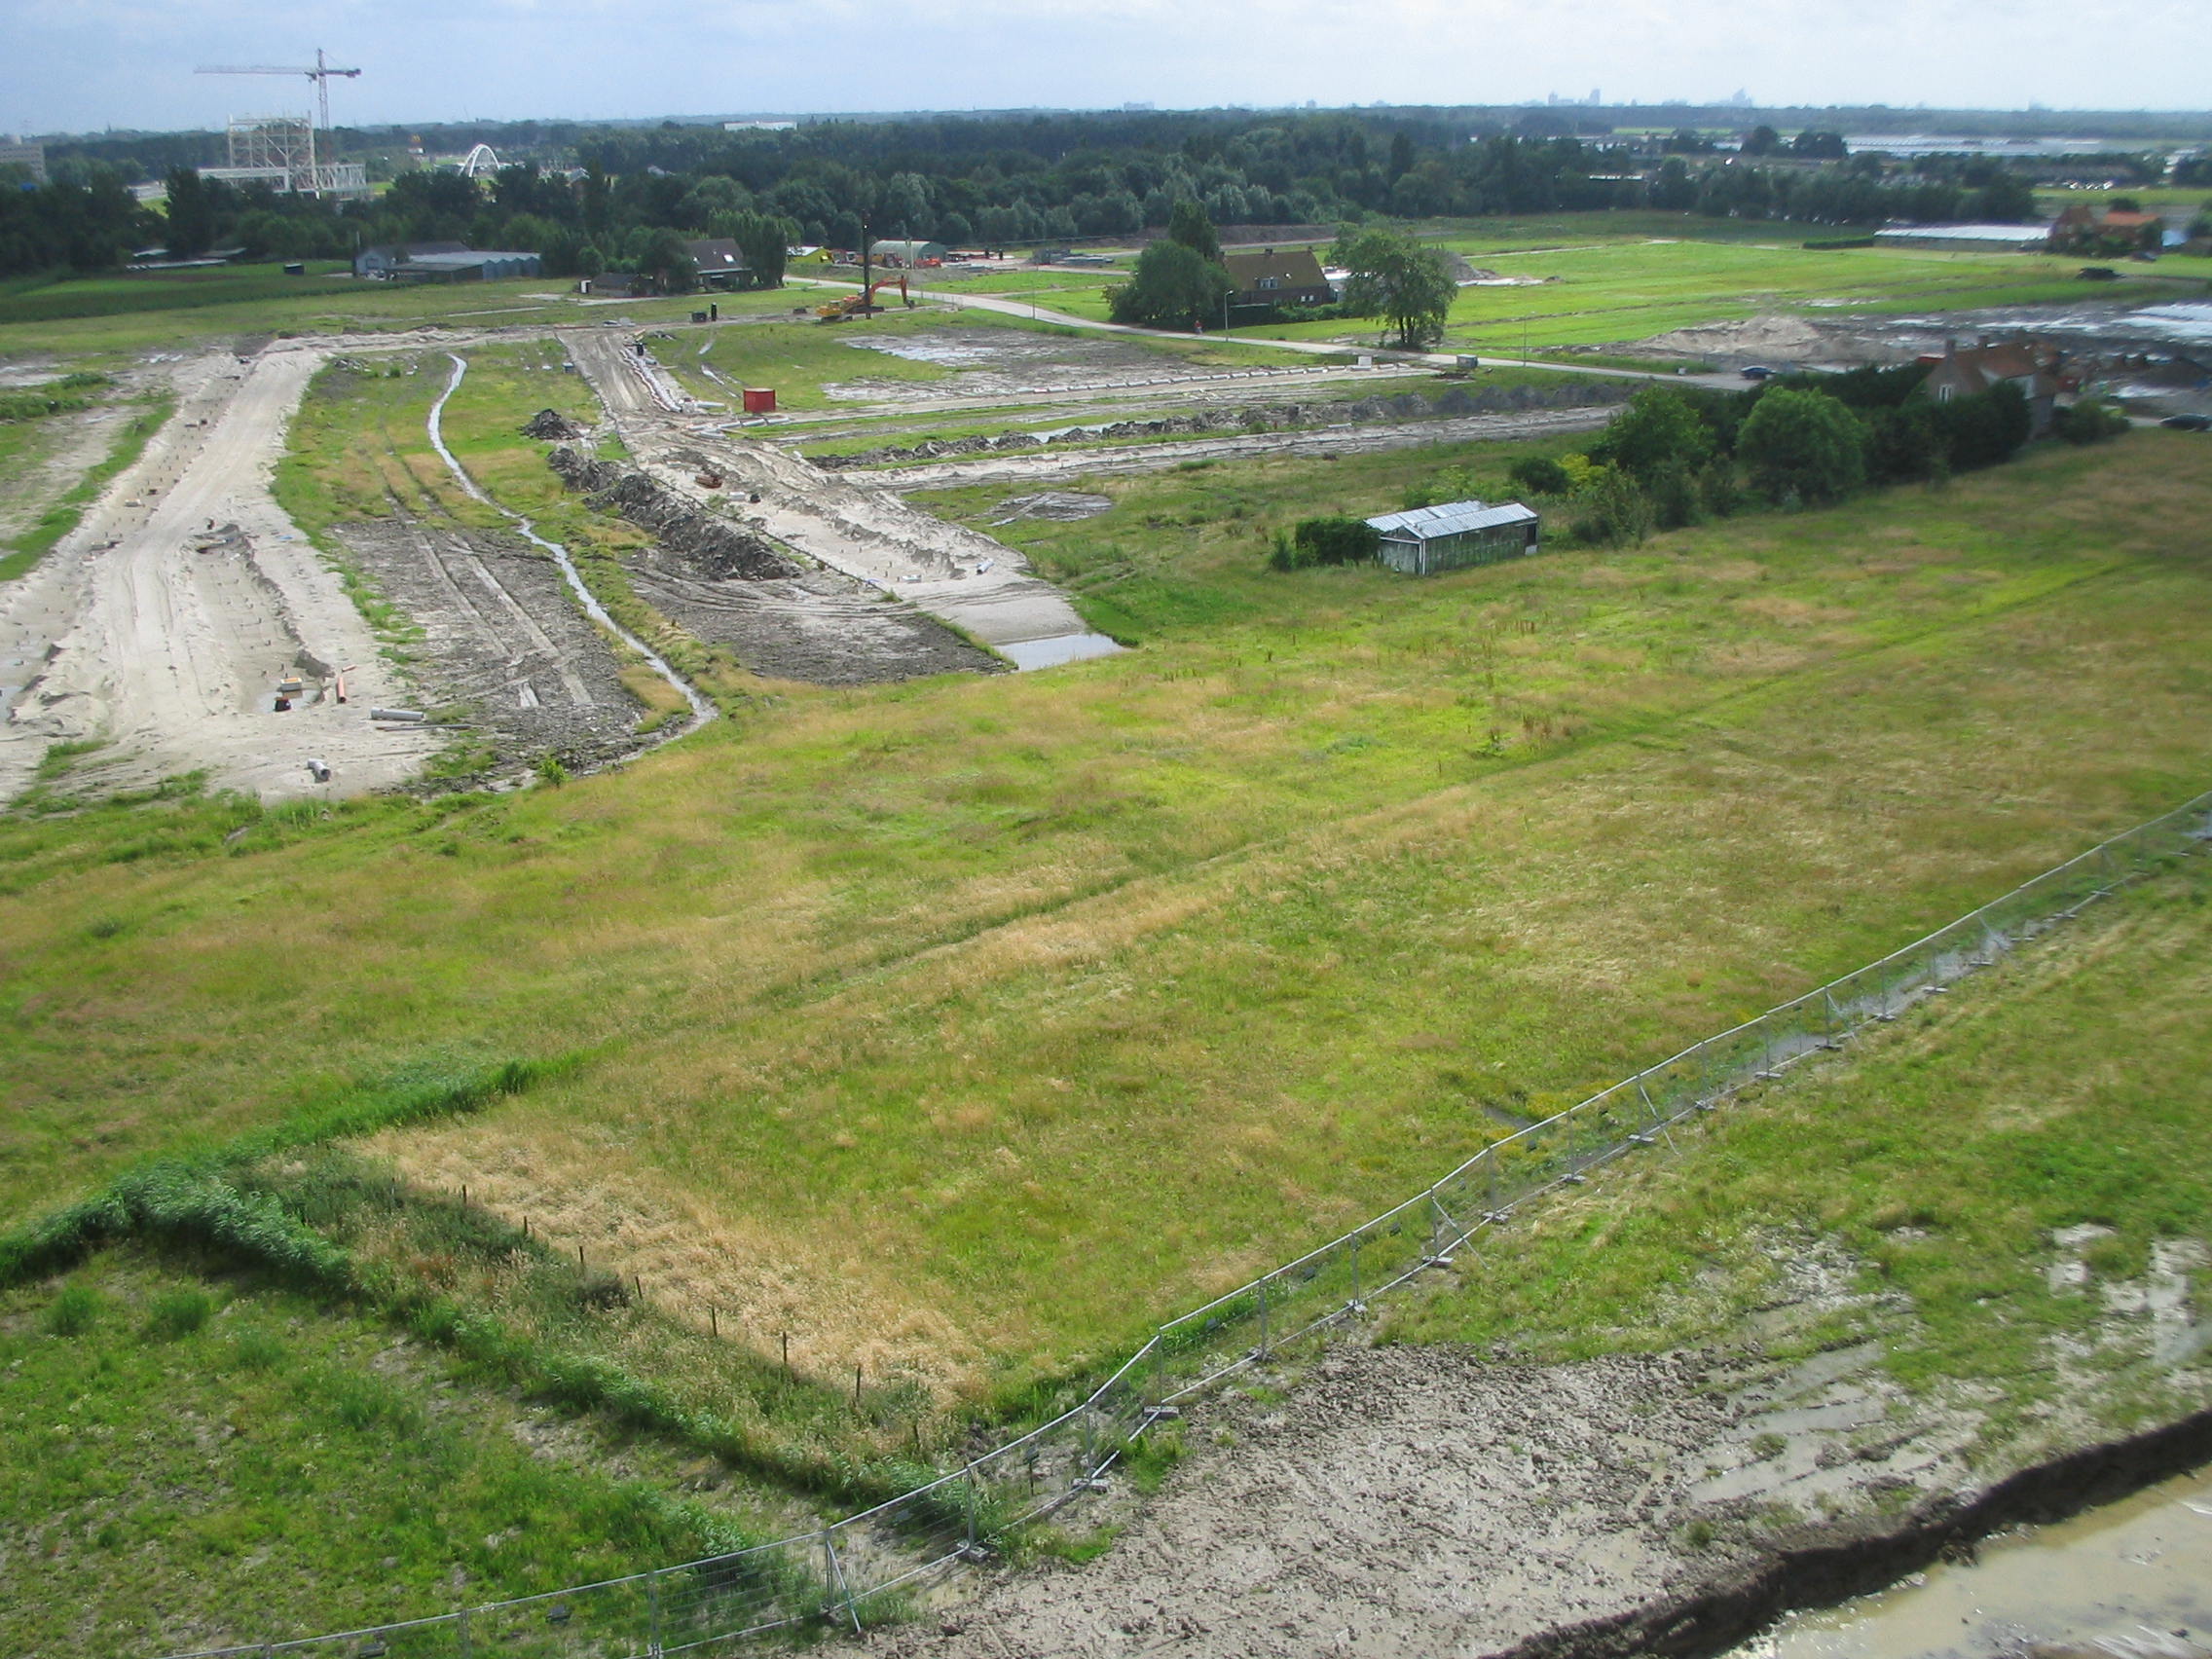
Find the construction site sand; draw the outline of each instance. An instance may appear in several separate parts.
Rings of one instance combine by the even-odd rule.
[[[1799,315],[1768,313],[1738,321],[1693,326],[1663,333],[1620,350],[1636,354],[1685,355],[1750,361],[1764,357],[1794,362],[1822,358],[1833,353],[1835,347],[1830,337]]]
[[[101,783],[120,787],[203,769],[212,788],[240,790],[270,799],[319,791],[307,762],[326,760],[335,792],[353,793],[402,781],[437,743],[430,732],[377,729],[369,709],[403,698],[403,688],[343,587],[269,494],[284,428],[326,350],[299,347],[262,353],[244,365],[220,352],[179,362],[169,371],[180,400],[178,412],[30,578],[0,598],[0,659],[36,657],[41,669],[12,700],[0,738],[0,800],[19,793],[51,743],[103,740],[110,748],[98,761]],[[349,703],[326,699],[274,714],[276,681],[301,665],[305,659],[349,670]],[[240,534],[215,552],[194,549],[209,524],[235,524]]]
[[[893,495],[828,474],[793,453],[722,431],[708,422],[683,417],[656,405],[623,357],[620,341],[588,331],[573,331],[562,337],[645,472],[704,510],[734,510],[751,527],[832,571],[883,589],[994,645],[1089,635],[1089,630],[1059,590],[1033,574],[1019,554],[978,532],[940,520]],[[725,480],[721,492],[705,492],[694,482],[701,461],[713,466]]]

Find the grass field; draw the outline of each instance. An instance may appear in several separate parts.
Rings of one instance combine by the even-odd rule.
[[[478,1384],[461,1367],[371,1318],[242,1278],[213,1277],[135,1252],[108,1252],[59,1282],[0,1291],[0,1366],[11,1382],[0,1417],[0,1541],[16,1583],[39,1590],[0,1601],[0,1646],[20,1655],[143,1655],[206,1644],[258,1642],[401,1618],[455,1602],[529,1594],[730,1547],[747,1536],[742,1518],[672,1494],[685,1483],[682,1466],[651,1448],[622,1442]]]
[[[1626,1348],[1657,1350],[1727,1338],[1773,1296],[1783,1255],[1820,1239],[1851,1253],[1862,1292],[1903,1296],[1909,1312],[1865,1305],[1828,1316],[1813,1339],[1825,1345],[1876,1336],[1891,1373],[1918,1390],[1968,1390],[1985,1416],[1977,1449],[1984,1458],[2029,1455],[2068,1436],[2122,1430],[2192,1406],[2199,1386],[2151,1359],[2150,1320],[2115,1315],[2159,1243],[2201,1237],[2212,1203],[2212,1041],[2199,1014],[2212,984],[2212,875],[2200,861],[2121,898],[1947,1000],[1923,1006],[1899,1029],[1861,1038],[1851,1056],[1803,1071],[1678,1142],[1679,1156],[1630,1164],[1466,1253],[1455,1286],[1408,1305],[1386,1326],[1399,1341],[1506,1341],[1532,1356],[1567,1357]],[[2086,1224],[2110,1230],[2086,1253],[2093,1278],[2075,1288],[2050,1280],[2054,1232]],[[2212,1285],[2200,1257],[2192,1277],[2197,1307]]]
[[[0,291],[0,360],[18,353],[55,353],[79,359],[172,349],[203,349],[239,336],[276,333],[300,335],[398,332],[431,323],[489,329],[531,324],[586,324],[616,317],[646,323],[681,321],[709,302],[700,296],[615,302],[578,300],[570,279],[541,277],[479,283],[393,285],[330,275],[341,267],[313,266],[307,277],[284,277],[279,266],[244,266],[217,271],[101,276]],[[800,298],[788,291],[711,296],[727,316],[787,310]]]
[[[1627,555],[1572,554],[1415,585],[1373,571],[1261,574],[1264,533],[1301,511],[1387,507],[1427,468],[1498,451],[1228,466],[1099,484],[1119,504],[1100,520],[1007,530],[1148,648],[1060,674],[749,699],[738,719],[619,774],[498,802],[357,807],[325,827],[270,824],[222,857],[145,855],[145,818],[19,822],[7,830],[11,1117],[0,1188],[17,1213],[151,1153],[262,1124],[420,1061],[588,1051],[585,1070],[466,1124],[396,1133],[379,1147],[433,1186],[460,1180],[640,1278],[653,1301],[760,1346],[784,1330],[810,1374],[910,1375],[944,1400],[1005,1393],[1124,1343],[1154,1312],[1262,1263],[1458,1157],[1504,1114],[1528,1115],[1862,957],[2201,783],[2204,472],[2186,437],[2143,433],[2110,453],[2050,455],[1949,488],[1684,533]],[[454,409],[470,463],[501,490],[544,489],[537,448],[510,435],[550,375]],[[376,419],[398,434],[431,386],[403,379]]]
[[[0,820],[0,1219],[15,1225],[161,1158],[211,1154],[352,1253],[370,1292],[339,1305],[219,1278],[198,1328],[171,1330],[197,1262],[108,1254],[75,1270],[98,1316],[64,1338],[51,1277],[0,1296],[0,1357],[40,1381],[0,1460],[0,1515],[67,1577],[59,1611],[14,1614],[39,1642],[83,1641],[72,1606],[143,1632],[233,1585],[246,1639],[672,1560],[726,1526],[768,1526],[801,1494],[865,1492],[903,1456],[947,1456],[976,1418],[1022,1412],[1176,1309],[1400,1197],[1505,1129],[1887,948],[2211,782],[2212,453],[2191,435],[2151,431],[1926,488],[1415,582],[1374,569],[1265,572],[1268,534],[1305,513],[1381,511],[1446,465],[1501,475],[1509,446],[1215,464],[1085,483],[1116,503],[1099,519],[998,528],[1136,651],[1056,672],[840,691],[767,684],[696,654],[730,718],[619,770],[518,794],[262,808],[179,788],[153,801],[69,804],[64,767],[35,804]],[[1710,1231],[1807,1213],[1886,1262],[1882,1206],[1915,1184],[1984,1182],[2018,1138],[1900,1148],[1907,1109],[1951,1110],[1919,1043],[2003,1044],[1913,1033],[1826,1141],[1764,1117],[1642,1231],[1581,1209],[1511,1241],[1523,1273],[1406,1314],[1413,1336],[1486,1336],[1512,1309],[1539,1350],[1581,1341],[1591,1237],[1618,1238],[1614,1342],[1688,1328],[1665,1298]],[[430,457],[421,423],[449,367],[435,350],[320,376],[294,425],[278,493],[311,534],[389,502],[488,523]],[[626,590],[636,533],[564,498],[521,422],[586,396],[549,341],[476,348],[445,432],[477,478],[563,539],[626,622],[683,648]],[[1930,1342],[1900,1368],[2014,1361],[2007,1310],[2042,1317],[2001,1260],[2063,1203],[1980,1218],[1928,1204]],[[2132,1122],[2166,1170],[2112,1200],[2116,1271],[2197,1195],[2185,1124],[2152,1104]],[[2194,991],[2149,969],[2083,1009],[2140,1003],[2129,1052],[2172,1039],[2174,1100],[2201,1056],[2176,1023]],[[607,1404],[572,1466],[523,1456],[510,1393]],[[836,330],[757,324],[713,336],[789,352],[793,387],[841,379]],[[711,1512],[648,1505],[595,1470],[608,1460],[668,1493],[702,1449],[727,1490]],[[515,1060],[559,1062],[447,1112],[393,1117],[427,1078],[495,1076]],[[2017,1091],[2060,1088],[2068,1011],[2047,999],[2023,1016],[2053,1048],[2043,1073],[1960,1068]],[[97,1458],[44,1439],[92,1376],[113,1398]],[[219,1497],[189,1514],[167,1493],[198,1456]],[[498,1249],[461,1260],[438,1242],[458,1212]],[[963,491],[927,504],[985,523],[1005,492]],[[402,1174],[383,1210],[331,1171]],[[2083,1118],[2049,1166],[2086,1174]],[[1757,1293],[1742,1241],[1721,1302]],[[311,1574],[320,1534],[360,1534]],[[399,1328],[438,1342],[387,1352]]]
[[[902,385],[940,387],[967,367],[1018,377],[1048,345],[1078,365],[1091,356],[1122,369],[1152,358],[1162,372],[1282,365],[1286,353],[1262,348],[1126,336],[1106,338],[987,312],[896,311],[861,321],[825,325],[811,318],[715,330],[699,341],[683,329],[658,352],[662,361],[682,376],[705,362],[731,385],[774,387],[781,409],[831,410],[858,401],[891,401]],[[865,381],[885,387],[864,398],[830,396],[826,387]],[[865,341],[903,342],[926,355],[910,355],[870,348]],[[728,389],[692,379],[692,389],[727,401]],[[1061,368],[1059,378],[1081,379]]]

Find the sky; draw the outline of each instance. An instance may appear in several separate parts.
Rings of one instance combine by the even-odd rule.
[[[1606,101],[1722,100],[1742,88],[1762,104],[2201,109],[2212,103],[2212,0],[1276,0],[1241,7],[1155,0],[0,0],[0,133],[219,127],[229,114],[304,112],[312,96],[306,80],[199,77],[197,64],[311,63],[317,46],[363,76],[331,86],[338,124],[975,108],[1346,104],[1508,103],[1601,92]]]

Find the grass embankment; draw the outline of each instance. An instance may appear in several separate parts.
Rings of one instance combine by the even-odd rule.
[[[2157,1243],[2204,1236],[2212,1198],[2212,1036],[2200,1014],[2212,986],[2212,869],[2199,860],[2122,897],[1887,1030],[1677,1136],[1679,1152],[1614,1166],[1586,1190],[1547,1202],[1461,1258],[1454,1285],[1391,1314],[1384,1330],[1405,1341],[1505,1341],[1530,1356],[1557,1358],[1739,1339],[1751,1311],[1770,1302],[1791,1250],[1822,1242],[1843,1245],[1859,1266],[1856,1305],[1837,1309],[1797,1339],[1824,1346],[1875,1337],[1891,1372],[1913,1388],[1952,1392],[1983,1413],[1981,1456],[2029,1456],[2054,1439],[2121,1430],[2197,1403],[2203,1382],[2172,1374],[2193,1352],[2152,1353],[2161,1335],[2137,1296]],[[2083,1225],[2109,1230],[2079,1248],[2088,1273],[2072,1283],[2049,1273],[2067,1256],[2051,1235]],[[2199,1253],[2184,1273],[2201,1309],[2212,1283]]]
[[[111,480],[137,461],[147,444],[174,413],[175,399],[168,393],[157,393],[136,401],[136,412],[124,421],[108,455],[49,506],[0,553],[0,582],[19,578],[79,523],[86,508],[92,503]]]
[[[785,1332],[806,1376],[900,1379],[971,1399],[1097,1358],[1171,1308],[1415,1187],[1492,1133],[1883,949],[2204,783],[2207,480],[2186,435],[2140,434],[2109,452],[2046,453],[2001,472],[1803,516],[1732,521],[1617,555],[1567,554],[1420,583],[1371,571],[1262,574],[1265,531],[1305,511],[1376,508],[1450,454],[1228,467],[1101,484],[1118,507],[1086,525],[1007,527],[1051,569],[1089,577],[1154,648],[1054,674],[793,695],[611,776],[498,802],[365,806],[303,835],[248,836],[234,858],[149,854],[143,819],[10,825],[10,1118],[0,1190],[17,1214],[185,1139],[238,1132],[321,1089],[418,1058],[602,1050],[589,1070],[464,1123],[390,1133],[376,1148],[431,1188],[461,1185],[639,1280],[652,1304],[766,1351]],[[623,1352],[679,1398],[724,1386],[709,1351]]]
[[[182,1263],[129,1250],[105,1252],[61,1282],[0,1290],[0,1366],[11,1382],[0,1415],[0,1541],[21,1593],[0,1600],[0,1646],[17,1655],[141,1655],[207,1644],[254,1643],[418,1615],[459,1604],[532,1593],[713,1553],[741,1535],[729,1518],[672,1495],[684,1472],[648,1448],[624,1445],[479,1385],[465,1366],[363,1315],[247,1277],[206,1280]]]

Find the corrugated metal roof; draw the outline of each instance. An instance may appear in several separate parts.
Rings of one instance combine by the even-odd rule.
[[[1512,524],[1537,521],[1538,514],[1519,502],[1487,504],[1477,499],[1415,509],[1369,518],[1365,522],[1386,536],[1399,535],[1421,540]]]

